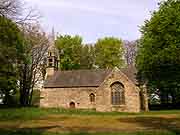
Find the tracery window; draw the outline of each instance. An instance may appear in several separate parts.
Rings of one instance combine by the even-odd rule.
[[[125,104],[125,101],[124,88],[123,84],[119,82],[116,82],[112,84],[111,87],[111,101],[112,105],[120,105]]]

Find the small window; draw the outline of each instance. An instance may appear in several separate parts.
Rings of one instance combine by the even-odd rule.
[[[90,102],[92,102],[90,103],[95,102],[95,96],[92,92],[89,96],[90,98]]]
[[[52,54],[53,53],[49,52],[49,56],[52,56]]]

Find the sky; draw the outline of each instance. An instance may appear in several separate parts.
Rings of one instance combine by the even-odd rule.
[[[141,35],[139,31],[141,25],[143,25],[145,20],[150,18],[151,13],[158,8],[158,0],[25,0],[26,4],[30,7],[37,9],[41,16],[40,22],[43,28],[46,32],[50,32],[54,26],[54,28],[56,33],[61,34],[78,35],[82,36],[84,43],[96,43],[97,39],[109,36],[120,38],[123,40],[129,40],[129,41],[138,39]]]

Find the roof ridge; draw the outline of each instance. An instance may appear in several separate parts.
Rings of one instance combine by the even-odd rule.
[[[85,71],[112,71],[114,69],[74,69],[72,70],[59,70],[56,72],[72,72]]]

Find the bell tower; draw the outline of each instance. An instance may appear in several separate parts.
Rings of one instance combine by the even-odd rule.
[[[59,56],[57,48],[55,46],[55,40],[54,27],[52,30],[52,34],[50,38],[50,47],[48,49],[47,63],[46,74],[45,79],[49,78],[49,77],[53,76],[58,69],[58,60],[59,62],[58,58],[58,54]]]

